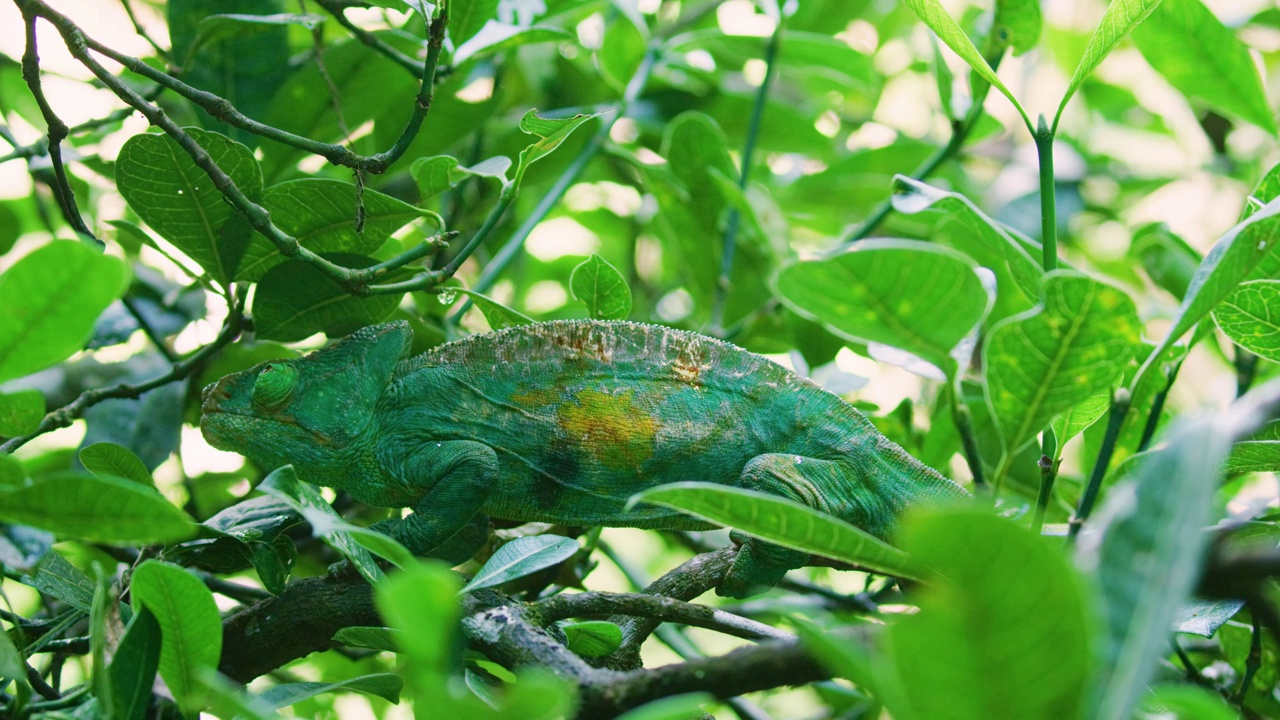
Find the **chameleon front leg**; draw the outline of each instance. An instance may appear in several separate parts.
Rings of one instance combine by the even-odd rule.
[[[485,538],[479,533],[460,531],[473,529],[488,496],[498,481],[498,459],[493,449],[482,443],[471,441],[448,441],[439,443],[430,443],[412,453],[402,465],[403,480],[411,485],[428,488],[409,516],[384,529],[415,555],[433,554],[452,562],[462,562],[478,551]]]
[[[831,496],[841,484],[849,484],[849,469],[841,463],[789,454],[774,453],[756,456],[744,467],[740,482],[741,487],[788,498],[823,512],[834,514],[836,504]],[[735,534],[734,538],[742,543],[736,559],[717,590],[717,594],[734,598],[744,598],[767,591],[777,584],[789,570],[804,566],[808,562],[809,554]]]

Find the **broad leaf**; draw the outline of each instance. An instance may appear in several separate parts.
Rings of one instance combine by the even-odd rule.
[[[1232,449],[1225,466],[1225,471],[1231,473],[1260,472],[1280,472],[1280,421],[1274,421],[1267,424],[1248,438],[1236,443]]]
[[[997,293],[991,321],[1028,309],[1033,306],[1038,298],[1043,269],[1029,251],[1029,244],[1019,241],[1012,232],[982,212],[966,197],[957,193],[944,191],[900,174],[894,179],[895,193],[892,200],[895,211],[906,214],[915,214],[931,210],[943,213],[946,219],[937,226],[939,232],[932,240],[952,247],[976,261],[978,265],[991,269],[996,278]]]
[[[184,67],[190,67],[190,59],[201,47],[207,44],[238,37],[247,38],[282,26],[297,25],[308,30],[315,28],[325,20],[324,16],[312,14],[279,13],[267,15],[256,15],[230,13],[206,16],[196,26],[196,33],[186,51],[185,57],[179,59]]]
[[[454,47],[458,47],[478,33],[485,24],[496,17],[499,0],[464,0],[450,5],[450,14],[448,32]]]
[[[19,486],[23,484],[26,476],[22,464],[18,460],[8,453],[0,453],[0,489],[10,486]]]
[[[1181,238],[1173,234],[1164,223],[1151,223],[1136,230],[1130,244],[1129,257],[1138,259],[1148,276],[1159,286],[1171,294],[1180,302],[1184,296],[1202,259],[1201,255]]]
[[[513,539],[500,547],[461,591],[468,592],[499,585],[534,573],[558,564],[570,558],[581,549],[577,541],[570,538],[544,534]]]
[[[17,390],[11,393],[0,393],[0,437],[13,437],[27,434],[35,431],[44,417],[46,408],[44,396],[38,389]]]
[[[920,515],[903,523],[903,544],[918,562],[931,566],[937,575],[919,594],[920,613],[904,617],[887,629],[890,659],[876,665],[888,708],[896,718],[983,720],[990,718],[1078,718],[1087,693],[1093,648],[1088,593],[1058,546],[1003,519],[975,509],[944,514]]]
[[[840,335],[857,341],[881,343],[917,355],[952,377],[959,367],[950,353],[981,321],[992,301],[971,259],[953,250],[918,241],[896,240],[867,240],[856,244],[852,250],[823,260],[800,262],[783,269],[776,281],[777,292],[784,302],[801,315],[819,321]]]
[[[1188,684],[1164,684],[1151,688],[1149,697],[1143,706],[1152,713],[1143,717],[1150,718],[1184,718],[1188,720],[1238,720],[1241,716],[1237,710],[1229,705],[1218,692],[1209,688]]]
[[[585,657],[603,657],[611,653],[620,646],[622,639],[621,628],[616,624],[605,621],[582,621],[562,624],[561,629],[565,634],[567,647],[572,651]]]
[[[358,297],[351,295],[337,283],[306,262],[292,259],[265,272],[258,285],[252,306],[257,338],[289,342],[299,341],[321,331],[332,338],[347,335],[362,327],[384,321],[394,312],[402,295],[387,294]],[[375,260],[364,256],[339,253],[323,257],[345,267],[358,268],[375,264]]]
[[[1256,355],[1275,362],[1280,362],[1280,280],[1253,280],[1241,284],[1213,310],[1213,317],[1218,326],[1233,342]]]
[[[454,654],[459,626],[459,582],[457,576],[440,563],[429,562],[416,565],[375,585],[375,600],[379,613],[397,633],[395,637],[405,661],[404,670],[416,706],[420,708],[430,707],[442,717],[463,717],[476,712],[481,702],[475,697],[458,698],[448,691],[447,680],[454,666]]]
[[[172,542],[189,538],[196,530],[191,519],[152,488],[144,487],[135,482],[113,477],[97,477],[81,472],[61,471],[49,475],[28,486],[0,490],[0,521],[30,525],[48,530],[61,536],[98,542],[143,544]]]
[[[1090,398],[1117,386],[1139,340],[1141,326],[1133,302],[1123,291],[1072,271],[1054,271],[1045,276],[1042,304],[1029,312],[1000,321],[989,333],[984,351],[988,402],[994,414],[1005,449],[1011,454],[1033,439],[1055,416]]]
[[[154,487],[154,480],[142,460],[130,450],[114,443],[103,442],[90,445],[80,450],[79,458],[85,469],[99,477],[108,476],[130,480],[146,487]]]
[[[1208,638],[1213,636],[1216,630],[1234,617],[1244,606],[1244,600],[1201,600],[1197,599],[1182,607],[1175,619],[1173,627],[1176,632],[1194,634]]]
[[[112,689],[111,696],[115,712],[113,716],[119,720],[142,720],[152,701],[152,688],[162,652],[162,639],[161,628],[154,615],[145,608],[135,613],[113,654],[107,670]]]
[[[53,241],[24,256],[0,276],[0,374],[0,382],[23,376],[53,365],[82,349],[90,338],[96,319],[125,289],[126,270],[122,261],[75,241]]]
[[[227,201],[208,176],[174,140],[166,135],[140,134],[130,138],[121,149],[115,166],[118,189],[133,210],[160,235],[196,262],[221,284],[233,279],[252,233],[248,224]],[[250,148],[222,135],[193,128],[184,128],[185,132],[200,145],[250,200],[261,197],[263,184],[262,173]]]
[[[410,172],[419,186],[420,199],[422,202],[451,189],[470,174],[466,169],[460,167],[457,159],[450,156],[434,156],[415,160],[411,166]],[[511,159],[503,157],[509,166]]]
[[[630,313],[632,306],[631,292],[626,280],[619,271],[597,254],[593,253],[589,258],[574,268],[570,277],[570,289],[576,299],[587,307],[589,317],[593,319],[624,320]]]
[[[77,609],[86,613],[90,611],[95,589],[93,581],[56,551],[50,551],[42,558],[33,575],[23,576],[21,582],[60,600]]]
[[[1032,130],[1031,123],[1023,109],[1011,92],[1002,82],[973,43],[938,0],[903,0],[905,4],[946,44],[979,75],[1008,98],[1019,112],[1028,128]]]
[[[1149,16],[1162,0],[1112,0],[1098,26],[1088,43],[1055,114],[1051,130],[1055,133],[1063,111],[1071,98],[1083,83],[1112,51],[1118,43]]]
[[[1103,598],[1105,637],[1102,666],[1096,680],[1103,689],[1096,707],[1086,715],[1106,720],[1128,718],[1167,647],[1169,630],[1199,575],[1206,538],[1203,528],[1214,519],[1216,478],[1235,429],[1254,419],[1237,409],[1234,415],[1183,420],[1166,434],[1167,442],[1161,449],[1148,453],[1136,466],[1136,477],[1109,490],[1107,500],[1093,520],[1103,531],[1083,538],[1078,552],[1082,566],[1094,569]]]
[[[1037,44],[1041,35],[1042,21],[1040,0],[996,0],[993,30],[997,32],[1004,32],[1008,43],[1013,49],[1015,56],[1024,54]]]
[[[534,43],[563,41],[572,37],[570,33],[560,28],[547,25],[513,25],[490,18],[474,35],[456,49],[453,56],[454,65],[460,65],[470,59],[492,54],[515,46]]]
[[[161,629],[161,647],[159,671],[184,714],[194,716],[203,708],[207,692],[200,678],[216,668],[221,653],[222,629],[220,616],[212,594],[198,578],[181,567],[149,559],[138,567],[132,575],[131,597],[152,613]]]
[[[1050,425],[1057,440],[1059,450],[1071,439],[1089,427],[1106,413],[1110,405],[1110,393],[1101,393],[1090,398],[1084,400],[1057,416],[1051,421]]]
[[[273,185],[265,190],[261,203],[271,214],[272,221],[283,231],[297,239],[300,245],[320,254],[339,253],[371,254],[384,244],[392,234],[409,223],[435,214],[366,187],[361,195],[354,184],[323,178],[306,178]],[[236,280],[257,281],[270,269],[287,261],[276,247],[260,235],[255,234],[235,274]],[[363,204],[363,224],[360,226],[358,203]]]
[[[631,503],[643,502],[672,508],[701,519],[738,530],[753,537],[800,551],[844,561],[875,571],[900,577],[915,578],[920,577],[917,564],[902,551],[854,526],[787,498],[746,489],[703,482],[679,482],[653,488],[632,496]]]
[[[1237,39],[1233,30],[1228,28],[1199,0],[1163,0],[1144,22],[1133,31],[1133,40],[1148,62],[1172,85],[1189,98],[1202,101],[1217,111],[1250,122],[1275,136],[1277,127],[1258,69],[1247,46]]]
[[[281,684],[270,688],[260,694],[259,699],[274,710],[289,706],[320,694],[344,691],[353,691],[380,697],[394,704],[398,703],[403,682],[398,675],[391,673],[377,673],[357,677],[332,683],[310,682],[298,682]]]

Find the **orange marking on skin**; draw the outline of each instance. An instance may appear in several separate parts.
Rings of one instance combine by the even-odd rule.
[[[637,469],[653,455],[658,423],[648,412],[634,404],[632,389],[615,395],[590,389],[582,389],[573,398],[561,404],[557,410],[558,422],[569,442],[589,454],[606,467],[617,469]]]

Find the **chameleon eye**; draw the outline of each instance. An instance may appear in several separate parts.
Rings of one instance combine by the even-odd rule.
[[[270,364],[260,372],[256,380],[252,392],[252,398],[255,404],[266,409],[274,410],[284,405],[292,394],[297,384],[298,376],[296,369],[286,364]]]

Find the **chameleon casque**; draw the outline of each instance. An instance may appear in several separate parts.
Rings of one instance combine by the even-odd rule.
[[[760,356],[703,335],[651,325],[614,321],[552,321],[479,334],[407,358],[412,331],[402,322],[367,327],[318,351],[294,360],[271,362],[223,378],[204,390],[201,430],[213,447],[239,452],[267,469],[293,463],[301,479],[347,492],[367,505],[412,508],[414,513],[388,526],[392,535],[417,555],[441,546],[480,513],[511,520],[648,528],[703,529],[713,526],[671,510],[650,506],[625,507],[632,494],[663,483],[695,480],[734,485],[788,497],[886,538],[898,512],[910,505],[962,498],[968,493],[881,435],[866,417],[832,393]],[[807,554],[748,539],[717,592],[739,598],[766,590],[808,559]]]

